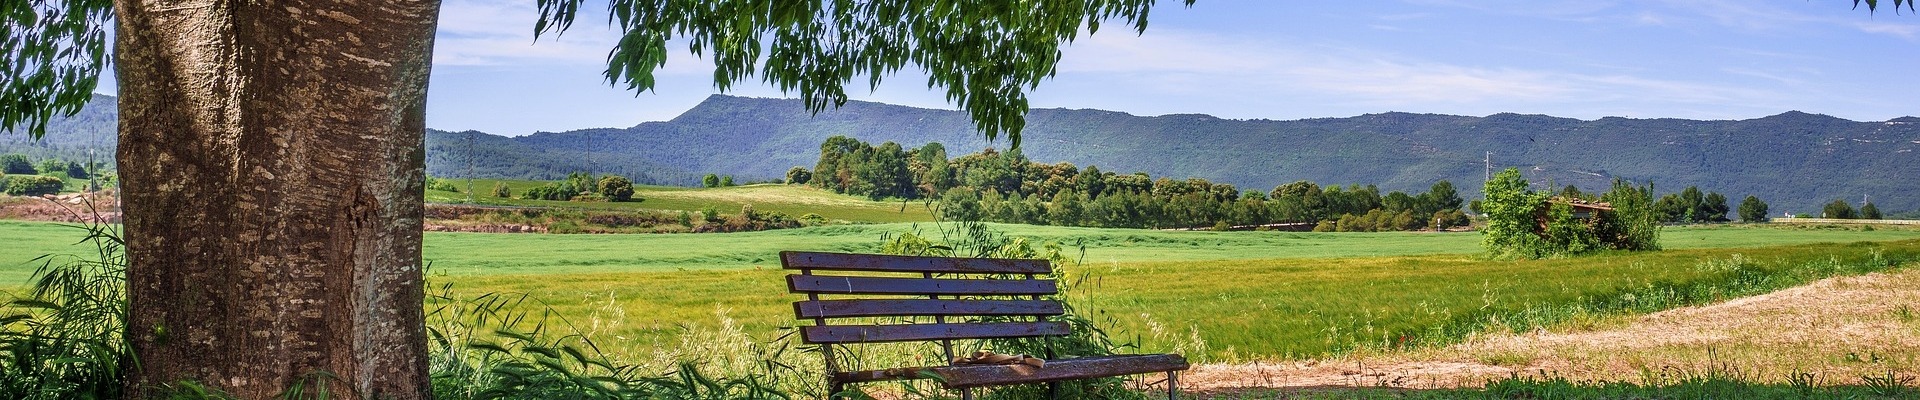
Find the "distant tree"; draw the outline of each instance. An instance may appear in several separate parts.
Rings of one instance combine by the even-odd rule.
[[[1836,200],[1827,204],[1823,208],[1822,218],[1851,219],[1857,218],[1855,211],[1845,200]]]
[[[1686,222],[1689,218],[1690,209],[1678,194],[1670,193],[1659,198],[1655,205],[1656,215],[1659,221],[1667,223],[1679,223]]]
[[[1395,212],[1418,209],[1419,205],[1414,197],[1398,191],[1393,191],[1382,198],[1382,206],[1388,211]]]
[[[1768,219],[1769,208],[1767,204],[1755,196],[1749,195],[1743,200],[1739,206],[1738,212],[1741,222],[1752,223],[1766,222]]]
[[[611,201],[618,202],[635,201],[633,182],[629,179],[625,177],[616,175],[608,175],[601,177],[597,185],[597,192]]]
[[[1653,188],[1651,183],[1644,186],[1636,186],[1622,179],[1614,179],[1610,189],[1599,198],[1613,207],[1610,218],[1599,220],[1594,234],[1610,248],[1621,250],[1638,251],[1651,251],[1660,249],[1659,238],[1661,223],[1653,196]]]
[[[724,175],[720,177],[719,186],[724,187],[730,187],[735,186],[735,182],[732,175]]]
[[[1080,196],[1071,189],[1060,189],[1052,198],[1048,208],[1047,223],[1058,226],[1079,226],[1084,214],[1085,208]]]
[[[1557,195],[1564,198],[1573,199],[1585,199],[1585,194],[1580,191],[1575,185],[1566,185]]]
[[[1440,180],[1431,186],[1429,191],[1426,195],[1432,203],[1433,211],[1442,211],[1457,210],[1461,208],[1463,201],[1459,196],[1453,184],[1447,180]]]
[[[510,188],[505,182],[496,182],[492,191],[492,193],[495,197],[504,198],[509,198],[513,196]]]
[[[1682,212],[1678,218],[1678,222],[1688,223],[1704,221],[1705,207],[1705,197],[1703,192],[1695,186],[1689,186],[1682,191],[1679,195],[1679,200],[1678,209]]]
[[[702,182],[703,186],[707,188],[712,188],[719,187],[721,182],[718,175],[709,173],[703,177]]]
[[[812,180],[812,172],[805,168],[800,166],[794,166],[786,174],[786,184],[806,185]]]
[[[1498,257],[1518,257],[1533,258],[1543,255],[1539,238],[1536,234],[1536,212],[1545,199],[1544,195],[1528,190],[1529,184],[1516,168],[1508,168],[1498,173],[1485,184],[1481,211],[1487,214],[1487,225],[1483,230],[1483,247],[1491,255]]]
[[[945,192],[940,198],[938,210],[942,218],[949,221],[981,221],[984,216],[981,201],[981,197],[978,192],[968,187],[958,187]]]
[[[1883,219],[1883,216],[1880,210],[1871,202],[1866,202],[1858,209],[1858,217],[1861,219],[1867,219],[1874,220]]]
[[[21,154],[7,154],[0,157],[0,173],[18,175],[28,175],[37,174],[38,171],[26,156]]]
[[[75,179],[89,179],[90,175],[87,168],[79,162],[68,162],[65,168],[65,172],[68,177]]]
[[[47,158],[40,161],[36,168],[39,173],[51,176],[58,174],[63,174],[66,169],[66,163],[60,160],[52,158]]]
[[[1695,214],[1697,221],[1704,222],[1728,222],[1727,214],[1730,210],[1726,198],[1722,195],[1716,192],[1710,192],[1706,194],[1700,207],[1700,211]]]

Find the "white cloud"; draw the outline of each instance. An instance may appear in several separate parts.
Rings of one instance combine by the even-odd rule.
[[[1127,85],[1170,94],[1235,98],[1302,97],[1371,108],[1440,107],[1452,110],[1526,111],[1542,105],[1557,106],[1540,112],[1617,102],[1651,108],[1674,104],[1721,105],[1732,103],[1771,103],[1784,96],[1769,90],[1703,82],[1671,80],[1608,69],[1584,73],[1581,68],[1543,69],[1504,65],[1493,59],[1482,65],[1461,65],[1414,58],[1396,54],[1330,46],[1293,46],[1288,38],[1251,39],[1160,29],[1142,37],[1095,36],[1068,49],[1061,74],[1105,74],[1123,77]]]
[[[608,49],[618,40],[618,34],[602,25],[590,23],[596,18],[583,18],[562,36],[541,38],[536,44],[532,30],[539,14],[531,2],[498,0],[449,0],[443,4],[435,47],[434,61],[436,65],[460,66],[469,65],[580,65],[603,63]]]

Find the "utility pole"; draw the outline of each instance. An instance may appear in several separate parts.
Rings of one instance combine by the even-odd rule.
[[[1490,181],[1491,177],[1491,152],[1489,151],[1485,153],[1485,158],[1483,159],[1483,163],[1485,170],[1485,177],[1483,178],[1483,182]]]

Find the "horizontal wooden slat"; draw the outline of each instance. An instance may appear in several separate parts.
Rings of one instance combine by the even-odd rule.
[[[844,294],[917,294],[940,295],[1045,295],[1057,293],[1058,288],[1053,280],[1032,279],[1006,280],[916,278],[860,277],[809,275],[788,275],[790,291],[797,293]]]
[[[996,259],[862,254],[783,251],[781,255],[784,269],[893,272],[972,273],[1045,274],[1050,271],[1049,261],[1034,259]]]
[[[825,318],[903,316],[1045,316],[1064,314],[1064,308],[1059,302],[1048,300],[977,300],[885,299],[801,301],[794,303],[797,318]]]
[[[1041,368],[1024,365],[968,365],[936,368],[931,371],[939,376],[948,389],[959,389],[977,387],[1118,376],[1148,373],[1186,370],[1190,366],[1183,356],[1175,354],[1158,354],[1154,355],[1131,355],[1050,360]]]
[[[846,383],[924,379],[927,373],[939,376],[947,387],[955,389],[986,386],[1119,376],[1147,373],[1188,370],[1190,366],[1183,356],[1175,354],[1157,354],[1153,355],[1127,355],[1050,360],[1041,369],[1024,364],[1004,365],[967,365],[932,367],[913,367],[833,373],[835,382]]]
[[[949,339],[973,339],[1048,336],[1061,336],[1069,333],[1069,325],[1058,322],[1006,322],[1000,323],[902,324],[898,325],[837,325],[800,327],[803,341],[812,344],[872,343]]]

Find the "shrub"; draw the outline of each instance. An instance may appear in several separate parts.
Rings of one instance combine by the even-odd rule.
[[[497,182],[492,191],[492,193],[495,197],[504,198],[511,198],[512,194],[511,189],[503,182]]]
[[[707,188],[714,188],[720,186],[720,178],[715,174],[709,174],[705,175],[702,179],[702,185]]]
[[[6,179],[5,194],[19,196],[34,196],[59,193],[65,186],[65,181],[56,177],[36,175],[22,175],[18,176],[12,176]]]
[[[60,160],[51,158],[41,160],[36,169],[41,174],[50,175],[58,175],[63,174],[66,169],[66,163]]]
[[[460,193],[461,191],[454,183],[446,179],[428,176],[426,180],[425,186],[428,191],[442,191]]]
[[[69,162],[65,170],[68,177],[75,179],[89,179],[90,175],[87,168],[81,164],[76,162]]]
[[[6,174],[25,175],[30,175],[39,173],[26,156],[21,154],[7,154],[0,157],[0,173]]]
[[[599,180],[598,185],[598,193],[611,201],[618,202],[635,201],[633,183],[627,178],[616,175],[606,175]]]
[[[812,172],[803,167],[795,166],[788,171],[786,175],[786,184],[792,184],[803,185],[809,183],[812,178]]]

